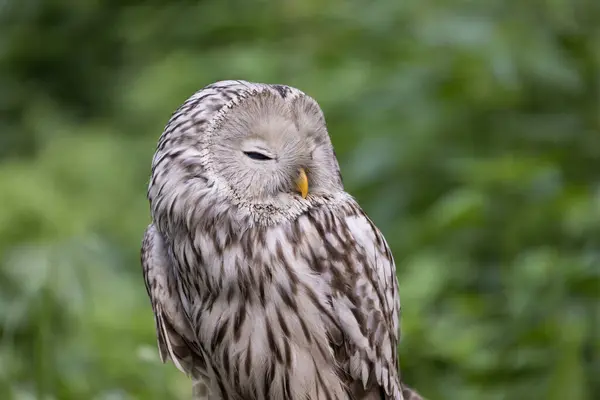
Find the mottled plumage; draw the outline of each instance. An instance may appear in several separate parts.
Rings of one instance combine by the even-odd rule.
[[[141,256],[146,284],[155,316],[161,360],[171,359],[178,368],[193,378],[195,397],[202,399],[258,400],[262,399],[313,400],[372,399],[415,399],[419,397],[401,384],[398,367],[399,316],[400,304],[393,257],[383,237],[352,197],[344,192],[340,172],[320,108],[314,100],[293,87],[224,80],[208,86],[194,94],[174,113],[161,136],[152,165],[152,174],[148,192],[153,222],[145,232]]]

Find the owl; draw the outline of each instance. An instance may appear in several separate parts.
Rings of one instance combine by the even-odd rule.
[[[194,397],[200,399],[261,400],[419,399],[418,395],[401,383],[398,360],[400,302],[394,260],[384,237],[345,189],[322,111],[316,101],[294,87],[231,80],[213,83],[197,92],[174,112],[159,140],[152,164],[148,194],[152,220],[144,235],[141,256],[146,287],[154,314],[159,351],[162,361],[170,360],[193,380]]]

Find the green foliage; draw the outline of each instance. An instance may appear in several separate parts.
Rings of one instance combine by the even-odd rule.
[[[188,2],[8,1],[0,3],[0,399],[140,399],[189,398],[189,382],[172,366],[158,362],[152,317],[141,276],[138,253],[142,233],[149,220],[145,192],[154,145],[171,112],[194,91],[218,79],[242,79],[294,85],[316,98],[324,109],[348,190],[355,195],[385,234],[396,255],[403,307],[401,359],[405,379],[431,399],[590,399],[600,391],[600,108],[600,3],[584,0],[470,2],[461,0],[345,1],[292,0],[279,2],[240,0]]]

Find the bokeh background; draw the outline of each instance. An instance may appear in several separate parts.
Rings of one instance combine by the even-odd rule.
[[[460,0],[298,0],[276,1],[226,0],[180,1],[0,0],[0,399],[118,400],[189,399],[190,383],[171,364],[161,365],[156,350],[153,320],[141,276],[139,246],[149,215],[145,193],[155,144],[172,111],[196,90],[218,79],[241,79],[297,86],[318,100],[324,109],[348,191],[355,195],[389,240],[397,261],[403,305],[402,367],[405,379],[430,399],[594,399],[600,393],[600,3],[595,0],[490,0],[483,2]]]

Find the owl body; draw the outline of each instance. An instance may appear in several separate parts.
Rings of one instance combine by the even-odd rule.
[[[298,90],[287,86],[255,84],[241,81],[226,81],[213,84],[196,93],[174,113],[158,143],[148,194],[153,220],[145,234],[142,253],[145,281],[154,311],[161,359],[171,359],[178,368],[193,378],[196,399],[341,399],[406,399],[398,373],[399,299],[393,257],[383,237],[351,196],[344,192],[341,177],[321,111],[316,102]]]

